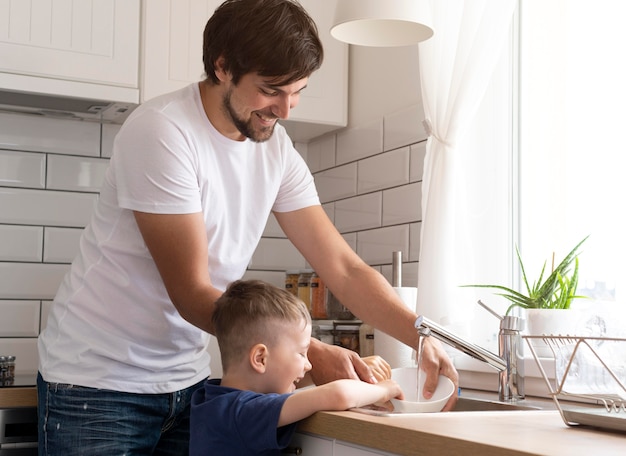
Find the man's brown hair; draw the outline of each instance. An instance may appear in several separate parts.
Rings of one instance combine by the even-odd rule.
[[[226,71],[231,73],[235,85],[243,75],[254,72],[271,79],[275,85],[286,85],[309,76],[321,66],[323,59],[323,49],[314,21],[296,0],[227,0],[218,7],[207,23],[204,31],[203,54],[204,69],[208,80],[215,84],[219,84],[215,71],[215,63],[220,57],[224,58]]]

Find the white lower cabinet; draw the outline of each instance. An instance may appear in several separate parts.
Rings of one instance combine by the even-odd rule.
[[[333,456],[393,456],[392,453],[385,452],[381,452],[381,451],[346,443],[345,442],[335,441]]]
[[[301,455],[305,456],[394,456],[392,453],[384,452],[340,441],[314,435],[301,433],[296,433],[293,438],[289,448],[291,450],[298,448],[302,450]]]
[[[289,448],[292,449],[298,448],[302,449],[301,456],[326,456],[333,455],[333,446],[334,440],[309,434],[297,433],[293,437]]]

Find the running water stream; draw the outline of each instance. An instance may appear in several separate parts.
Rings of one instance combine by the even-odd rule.
[[[416,367],[417,375],[417,395],[416,402],[421,402],[424,400],[423,395],[423,383],[421,377],[423,375],[421,367],[421,363],[423,351],[423,345],[425,337],[419,337],[418,347],[416,353],[416,359],[417,369]]]

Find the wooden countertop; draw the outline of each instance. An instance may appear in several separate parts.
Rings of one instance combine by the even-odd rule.
[[[7,408],[27,406],[37,406],[37,391],[35,387],[4,387],[0,389],[0,408]]]
[[[483,455],[504,456],[537,455],[555,456],[596,455],[609,456],[626,454],[626,434],[579,427],[567,427],[557,410],[536,411],[507,411],[434,413],[421,415],[380,417],[354,412],[319,412],[302,422],[299,427],[299,431],[344,441],[388,452],[404,455],[428,455],[439,454],[449,456],[459,455],[466,456]]]

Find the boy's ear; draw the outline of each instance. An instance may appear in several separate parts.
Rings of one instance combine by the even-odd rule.
[[[259,343],[254,345],[250,350],[249,355],[250,364],[253,369],[259,373],[264,373],[266,369],[267,365],[267,360],[269,353],[268,347],[264,344]]]

